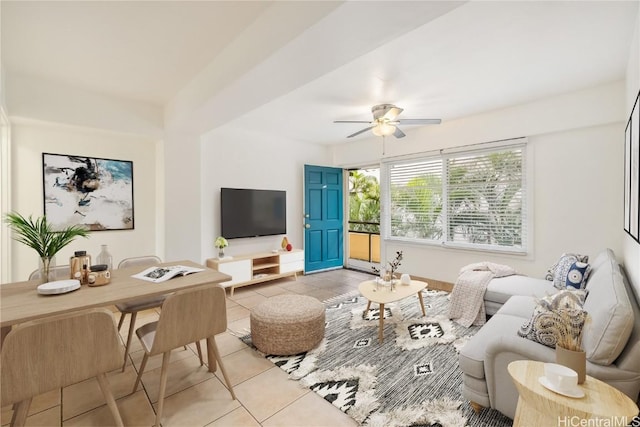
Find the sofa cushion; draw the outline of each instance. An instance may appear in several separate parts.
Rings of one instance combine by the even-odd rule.
[[[613,256],[613,252],[608,249],[606,249],[597,254],[595,258],[590,259],[590,264],[593,270],[594,270],[598,268],[605,263],[608,263],[610,259],[610,256]]]
[[[575,257],[575,260],[571,262],[579,261],[587,263],[589,259],[589,255],[584,255],[572,253],[564,253],[557,262],[552,265],[547,271],[545,276],[545,280],[554,281],[555,274],[557,269],[565,257]]]
[[[521,318],[520,324],[525,321],[530,319],[538,302],[538,298],[528,296],[514,295],[500,308],[499,313],[501,314],[519,317]]]
[[[539,299],[530,319],[523,324],[518,331],[518,335],[555,349],[557,342],[575,342],[579,344],[582,331],[587,315],[583,308],[587,291],[566,289],[555,294]]]
[[[586,285],[591,269],[590,264],[576,261],[571,266],[567,274],[566,283],[566,288],[584,289]]]
[[[630,300],[625,288],[623,276],[611,250],[606,250],[606,259],[598,258],[597,269],[595,266],[586,285],[589,295],[584,306],[590,318],[584,330],[583,345],[587,359],[593,363],[604,365],[608,365],[614,362],[626,346],[634,324],[634,315]]]
[[[552,283],[546,280],[519,275],[513,275],[504,277],[492,279],[489,283],[485,292],[484,300],[503,304],[507,302],[511,296],[518,295],[533,296],[531,297],[541,298],[551,293],[557,292]]]

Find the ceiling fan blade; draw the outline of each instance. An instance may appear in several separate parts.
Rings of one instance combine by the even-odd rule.
[[[365,128],[357,132],[347,136],[347,138],[350,138],[356,136],[365,132],[372,129],[375,126],[372,126]]]
[[[388,111],[387,110],[383,116],[384,119],[391,120],[395,120],[398,115],[403,111],[403,110],[404,109],[393,106]]]
[[[406,136],[404,132],[397,127],[396,128],[393,134],[396,138],[402,138]]]
[[[410,125],[431,124],[439,124],[441,123],[441,119],[402,119],[397,121],[400,123]]]
[[[337,120],[333,122],[336,123],[371,123],[371,121],[367,120],[357,120],[353,121],[349,120]]]

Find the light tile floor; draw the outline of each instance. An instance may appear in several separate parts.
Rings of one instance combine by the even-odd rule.
[[[199,364],[195,345],[188,345],[186,350],[180,349],[172,351],[162,425],[169,426],[357,426],[356,422],[329,403],[295,381],[288,379],[286,374],[237,338],[249,332],[249,316],[251,308],[272,296],[286,293],[310,295],[322,301],[355,290],[361,281],[371,278],[369,274],[348,270],[336,270],[299,277],[296,281],[291,278],[236,289],[233,297],[227,296],[228,330],[215,338],[238,400],[232,400],[219,369],[213,374]],[[32,403],[27,421],[28,426],[113,426],[113,419],[95,378],[36,397]],[[125,426],[148,426],[154,424],[162,356],[150,358],[142,378],[142,386],[133,394],[132,389],[143,355],[139,341],[134,337],[128,363],[124,372],[114,371],[107,375]],[[136,324],[141,325],[158,319],[159,310],[149,310],[139,314]],[[9,424],[11,417],[11,406],[2,407],[0,418],[2,426]],[[129,325],[126,319],[120,333],[125,341]],[[204,340],[201,346],[206,349]]]

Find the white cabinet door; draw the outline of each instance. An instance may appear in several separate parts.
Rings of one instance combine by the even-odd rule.
[[[304,269],[304,251],[300,250],[290,252],[286,253],[281,253],[279,257],[280,259],[280,273],[285,273],[303,271]]]
[[[233,285],[237,283],[244,282],[248,281],[252,279],[252,265],[251,260],[247,259],[245,260],[231,261],[227,262],[223,262],[218,265],[218,271],[232,276],[232,280],[220,283],[223,286],[228,286]]]

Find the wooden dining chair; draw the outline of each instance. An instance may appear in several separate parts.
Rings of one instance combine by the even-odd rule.
[[[134,393],[138,387],[149,357],[159,354],[163,354],[157,412],[156,417],[156,425],[160,425],[163,408],[171,351],[186,344],[199,341],[206,338],[211,345],[216,361],[219,365],[232,399],[236,399],[231,383],[228,377],[215,341],[215,335],[226,331],[227,326],[226,307],[226,294],[223,288],[213,283],[195,288],[179,291],[168,296],[163,305],[159,320],[145,325],[137,329],[136,333],[140,340],[145,352],[133,390]],[[215,362],[209,360],[210,364]]]
[[[149,309],[156,308],[161,306],[166,297],[162,296],[139,299],[116,304],[116,308],[120,311],[121,315],[118,324],[118,332],[120,330],[127,314],[131,314],[129,329],[126,343],[122,368],[122,372],[124,372],[135,327],[135,323],[138,312]],[[157,265],[162,262],[160,258],[156,256],[141,256],[123,259],[118,265],[118,269],[132,267],[140,267],[141,271],[145,268]]]
[[[122,349],[111,311],[101,308],[80,311],[24,323],[13,328],[6,337],[2,345],[1,358],[1,405],[15,404],[10,426],[21,426],[25,424],[32,398],[43,393],[68,386],[96,376],[116,425],[123,426],[122,420],[105,374],[120,367]]]

